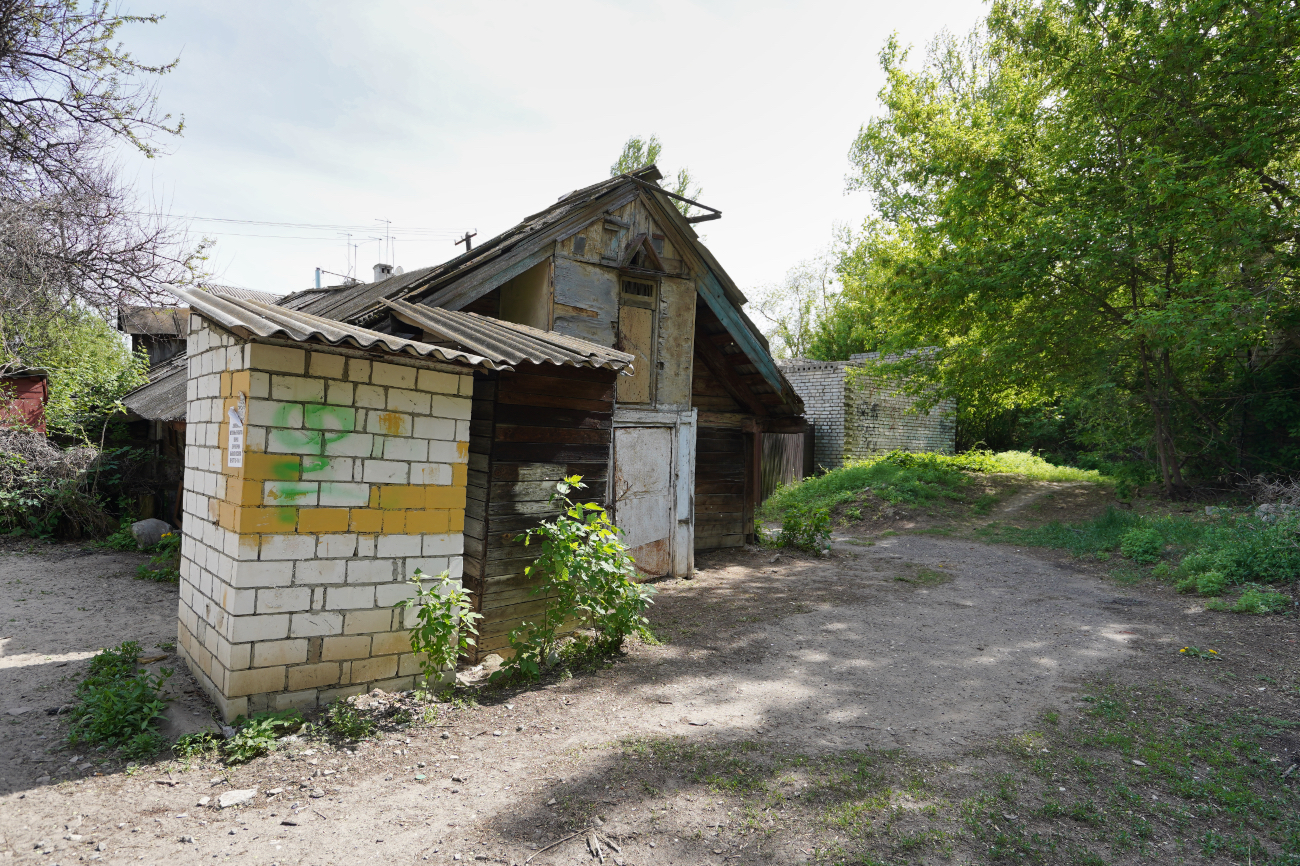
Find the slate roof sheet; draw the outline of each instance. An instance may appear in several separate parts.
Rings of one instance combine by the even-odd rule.
[[[193,310],[219,325],[243,337],[283,337],[302,342],[322,342],[332,345],[348,344],[364,349],[377,348],[396,354],[405,354],[490,369],[502,369],[501,365],[477,355],[448,348],[404,339],[302,312],[250,299],[231,298],[218,292],[205,292],[173,287],[172,292]]]
[[[420,327],[439,341],[446,341],[504,365],[527,363],[607,369],[631,375],[634,356],[581,339],[462,311],[452,311],[397,301],[383,302],[404,323]]]
[[[186,414],[188,369],[187,356],[182,354],[150,369],[148,373],[149,382],[127,394],[122,401],[134,414],[149,420],[164,421],[184,420]]]

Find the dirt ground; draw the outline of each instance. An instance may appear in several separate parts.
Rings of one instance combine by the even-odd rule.
[[[176,588],[132,579],[139,557],[56,545],[7,551],[0,559],[0,721],[8,741],[0,756],[0,858],[24,862],[222,862],[294,864],[397,862],[595,863],[590,844],[620,864],[1010,861],[961,810],[1016,767],[1010,747],[1037,754],[1043,718],[1083,719],[1096,683],[1130,689],[1177,683],[1190,700],[1300,722],[1300,650],[1296,620],[1217,614],[1155,582],[1117,586],[1102,563],[1084,563],[1056,553],[979,543],[966,531],[981,521],[1034,515],[1074,519],[1105,504],[1088,485],[1009,484],[990,515],[892,514],[837,529],[829,559],[754,548],[703,555],[695,579],[660,582],[651,620],[662,645],[633,644],[618,662],[527,688],[462,690],[456,704],[440,704],[434,722],[394,729],[362,743],[303,738],[245,766],[226,768],[210,759],[126,768],[66,748],[60,707],[69,702],[86,660],[99,648],[132,638],[148,651],[172,649]],[[1091,845],[1098,862],[1234,862],[1230,851],[1188,849],[1172,818],[1133,849],[1089,829],[1061,829],[1063,845]],[[170,682],[174,731],[204,719],[208,710],[182,665]],[[1066,767],[1021,776],[1021,798],[1072,797]],[[1300,748],[1300,726],[1281,725],[1260,758],[1282,767]],[[845,802],[869,789],[886,791],[879,819],[845,818]],[[1219,666],[1185,664],[1177,650],[1188,645],[1220,648]],[[252,804],[218,811],[214,800],[224,791],[256,788]],[[1007,826],[1025,822],[1024,806],[1001,805],[990,821]]]

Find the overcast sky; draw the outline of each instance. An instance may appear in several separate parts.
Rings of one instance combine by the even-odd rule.
[[[702,201],[723,211],[723,219],[700,226],[709,246],[743,290],[779,280],[788,268],[826,246],[835,222],[859,225],[870,207],[865,195],[844,195],[847,154],[858,128],[878,110],[878,50],[892,31],[919,53],[938,31],[966,32],[987,9],[979,0],[913,0],[909,2],[531,2],[453,3],[130,0],[129,12],[165,12],[162,24],[129,26],[121,36],[140,61],[157,62],[179,55],[180,67],[160,83],[161,107],[186,119],[185,133],[160,160],[130,164],[144,192],[176,216],[314,226],[195,221],[192,230],[217,239],[211,265],[219,282],[280,293],[309,287],[316,267],[343,273],[350,263],[345,235],[350,229],[362,278],[391,253],[381,248],[382,218],[394,227],[393,263],[409,269],[438,263],[458,253],[451,237],[470,229],[485,240],[571,191],[604,178],[629,134],[657,134],[664,145],[661,168],[687,166],[703,186]]]

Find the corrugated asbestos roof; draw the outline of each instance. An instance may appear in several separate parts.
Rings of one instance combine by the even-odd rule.
[[[188,369],[187,356],[183,354],[148,370],[149,382],[126,395],[122,401],[133,413],[148,420],[165,421],[183,420],[186,416]]]
[[[274,293],[237,287],[207,283],[200,283],[199,287],[207,291],[217,292],[226,296],[235,298],[260,301],[266,303],[277,303],[284,295]]]
[[[189,305],[192,311],[243,337],[283,337],[302,342],[323,342],[331,345],[350,344],[362,349],[377,348],[396,354],[405,354],[490,369],[503,369],[502,365],[480,356],[443,347],[408,340],[309,314],[249,299],[232,298],[217,292],[205,292],[173,287],[172,293]]]
[[[168,336],[182,336],[186,333],[187,321],[187,312],[181,309],[134,306],[122,308],[119,312],[118,329],[126,334],[137,335]]]
[[[384,300],[384,304],[401,321],[423,329],[442,341],[450,342],[502,364],[516,365],[522,363],[565,365],[598,369],[603,368],[630,375],[635,356],[580,339],[462,311],[453,311],[416,305],[405,302]]]

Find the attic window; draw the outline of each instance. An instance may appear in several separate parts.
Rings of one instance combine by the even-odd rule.
[[[622,288],[622,294],[626,297],[653,299],[655,292],[655,286],[653,283],[624,279],[621,284]]]
[[[658,255],[662,257],[664,253],[665,238],[661,235],[651,235],[651,243],[653,248]]]
[[[573,240],[573,254],[576,256],[581,256],[585,255],[586,239],[585,235],[576,235]]]

